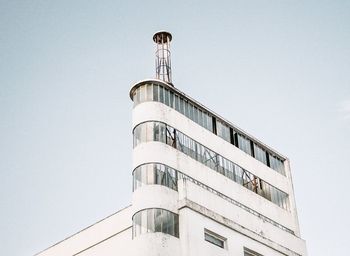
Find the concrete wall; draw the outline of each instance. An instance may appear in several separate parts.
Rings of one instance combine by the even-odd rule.
[[[68,256],[77,255],[81,256],[94,255],[102,255],[107,256],[117,255],[121,251],[125,252],[128,255],[130,255],[130,245],[132,236],[131,229],[132,224],[131,217],[132,207],[130,206],[102,220],[79,232],[35,255],[40,256]]]
[[[187,208],[207,218],[206,223],[214,222],[220,224],[221,229],[211,230],[222,236],[225,236],[220,232],[216,232],[223,230],[224,227],[229,229],[234,233],[238,233],[243,236],[247,240],[253,240],[257,241],[261,244],[281,253],[288,255],[306,255],[306,248],[305,241],[264,221],[260,217],[255,216],[215,194],[187,180],[179,180],[179,199],[180,217],[183,214],[182,209]],[[203,222],[204,228],[211,229],[205,226]]]
[[[181,210],[180,220],[182,229],[180,235],[184,234],[184,237],[181,237],[181,245],[183,245],[183,256],[195,256],[199,255],[210,256],[243,256],[243,248],[246,247],[266,256],[279,256],[283,254],[265,245],[247,237],[210,219],[203,215],[193,211],[188,208]],[[204,229],[207,229],[220,235],[227,239],[227,244],[225,250],[204,240]]]

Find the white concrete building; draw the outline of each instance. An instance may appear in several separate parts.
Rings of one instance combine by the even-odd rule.
[[[157,79],[148,79],[135,84],[130,91],[130,96],[135,105],[132,112],[134,145],[133,154],[133,196],[131,205],[45,250],[36,255],[45,256],[54,255],[65,256],[77,255],[81,256],[98,255],[192,256],[196,255],[209,256],[252,256],[307,255],[305,241],[301,239],[294,196],[291,173],[288,159],[252,136],[248,134],[174,87],[171,82],[170,54],[169,47],[171,36],[168,32],[157,32],[153,38],[157,46],[156,65]]]

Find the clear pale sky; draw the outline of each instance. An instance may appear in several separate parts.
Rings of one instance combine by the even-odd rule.
[[[173,80],[175,86],[290,158],[302,236],[307,242],[309,256],[344,255],[349,249],[350,206],[349,191],[350,167],[350,1],[130,1],[0,1],[0,232],[0,255],[32,255],[78,231],[129,204],[131,200],[131,176],[132,146],[131,119],[132,103],[128,95],[130,87],[139,80],[154,77],[154,47],[152,36],[155,31],[165,29],[173,34],[172,52]]]

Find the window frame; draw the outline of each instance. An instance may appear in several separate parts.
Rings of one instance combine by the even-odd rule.
[[[224,237],[220,235],[205,228],[204,231],[204,239],[205,241],[210,243],[220,248],[228,250],[227,249],[227,238]]]
[[[263,256],[262,254],[258,253],[257,252],[250,249],[246,247],[243,247],[244,256]]]

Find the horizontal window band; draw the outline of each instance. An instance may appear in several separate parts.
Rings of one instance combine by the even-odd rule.
[[[279,156],[270,149],[245,134],[237,128],[231,125],[213,113],[184,94],[179,92],[174,88],[170,88],[159,81],[154,80],[150,81],[144,81],[139,83],[132,88],[130,92],[130,97],[134,102],[134,106],[144,102],[152,101],[162,103],[182,114],[201,126],[220,137],[234,146],[240,149],[277,172],[285,176],[284,158]]]
[[[289,233],[294,235],[294,232],[290,229],[265,216],[256,211],[249,207],[224,194],[197,180],[186,174],[167,165],[157,162],[147,162],[149,163],[145,163],[138,166],[134,169],[133,174],[135,173],[134,171],[142,166],[153,165],[155,164],[159,165],[163,165],[165,169],[166,168],[171,169],[177,173],[176,176],[178,180],[183,179],[188,181],[206,190],[211,193],[212,193],[233,204],[252,214],[266,222],[267,222],[278,228],[283,230]]]
[[[268,183],[231,161],[227,159],[189,137],[178,130],[162,122],[154,121],[147,121],[137,125],[133,131],[133,143],[134,147],[143,142],[158,141],[166,144],[180,151],[190,157],[232,180],[275,204],[284,209],[289,211],[289,198],[288,194],[280,190]]]

